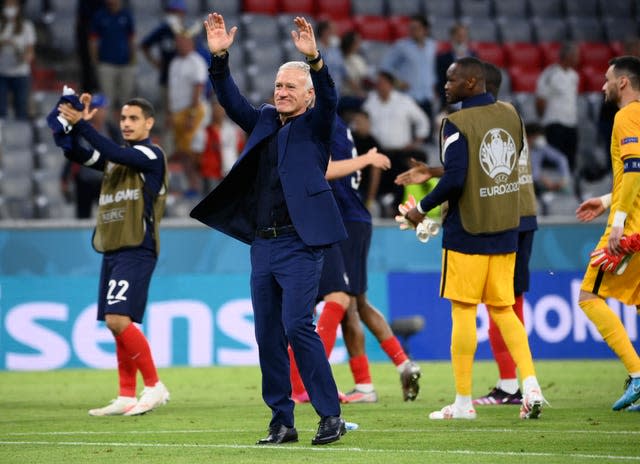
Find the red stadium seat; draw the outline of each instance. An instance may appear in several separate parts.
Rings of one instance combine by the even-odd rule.
[[[358,16],[353,18],[358,31],[364,40],[387,41],[387,42],[392,40],[392,32],[390,24],[385,17],[375,16]]]
[[[394,40],[407,37],[409,34],[409,26],[411,19],[406,16],[391,16],[388,20],[392,33],[392,39]]]
[[[520,92],[535,93],[537,81],[540,72],[539,70],[534,70],[517,66],[509,66],[508,71],[511,81],[512,92]]]
[[[243,12],[248,13],[256,13],[273,15],[278,13],[279,6],[278,4],[278,0],[243,0]]]
[[[351,5],[350,0],[317,0],[316,10],[318,15],[324,15],[328,16],[333,19],[343,18],[347,18],[351,16]]]
[[[545,67],[558,62],[559,56],[559,51],[562,45],[558,42],[541,42],[538,46],[541,52],[542,58],[542,66]]]
[[[325,16],[324,19],[330,19],[334,23],[337,33],[341,38],[345,33],[356,29],[355,23],[351,17],[339,18],[329,18]]]
[[[604,84],[606,80],[604,73],[606,72],[596,67],[588,66],[581,66],[579,74],[580,74],[580,92],[601,92]]]
[[[609,44],[611,48],[614,57],[615,56],[619,56],[624,55],[624,46],[622,41],[615,40],[617,41],[610,41]]]
[[[580,66],[587,66],[595,68],[605,72],[608,67],[608,61],[613,55],[611,48],[608,44],[600,42],[583,42],[579,44],[580,54]]]
[[[315,13],[315,0],[280,0],[280,13],[287,13],[289,14],[293,13],[300,14],[307,16],[313,16]]]
[[[474,42],[471,44],[471,48],[475,51],[479,59],[489,62],[499,67],[505,67],[505,54],[503,48],[500,44],[493,42]]]
[[[516,66],[524,69],[540,71],[542,65],[541,52],[538,46],[532,43],[516,42],[511,42],[503,45],[506,60],[509,67]]]

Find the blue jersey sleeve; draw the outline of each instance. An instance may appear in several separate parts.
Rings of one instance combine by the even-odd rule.
[[[442,154],[444,158],[444,174],[434,189],[425,197],[420,201],[420,205],[423,211],[427,212],[446,201],[459,197],[463,189],[468,167],[468,145],[466,139],[454,124],[447,121],[443,130],[444,142]]]

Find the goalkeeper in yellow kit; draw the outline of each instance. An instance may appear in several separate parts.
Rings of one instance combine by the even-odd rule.
[[[616,102],[620,109],[615,117],[612,133],[611,150],[613,177],[612,194],[588,200],[581,204],[576,213],[579,220],[588,221],[603,213],[607,207],[611,206],[606,228],[596,248],[582,282],[578,304],[595,325],[606,342],[621,360],[629,374],[624,393],[613,405],[613,410],[640,411],[640,404],[633,405],[640,397],[640,358],[633,346],[620,319],[606,304],[605,298],[614,298],[625,304],[640,307],[640,257],[633,256],[640,248],[637,234],[640,230],[640,59],[628,55],[611,59],[603,88],[606,100]]]

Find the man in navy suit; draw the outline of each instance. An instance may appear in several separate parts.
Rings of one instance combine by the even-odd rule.
[[[291,346],[313,406],[321,420],[312,444],[324,444],[336,441],[345,433],[345,422],[341,417],[337,388],[319,336],[314,330],[313,314],[325,248],[346,238],[346,231],[331,189],[325,178],[331,139],[335,124],[337,97],[333,82],[318,51],[312,27],[304,18],[296,17],[294,21],[297,30],[291,33],[295,46],[306,58],[306,62],[289,62],[280,67],[275,80],[274,105],[263,104],[256,109],[242,96],[230,75],[227,49],[232,45],[237,27],[227,30],[222,15],[211,13],[205,21],[208,44],[212,56],[210,78],[218,99],[228,114],[248,135],[246,146],[234,167],[220,184],[191,211],[191,216],[209,226],[251,245],[251,290],[262,380],[262,397],[273,412],[268,435],[257,444],[278,444],[297,440],[291,396],[287,343]]]

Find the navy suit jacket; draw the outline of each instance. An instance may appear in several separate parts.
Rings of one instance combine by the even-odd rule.
[[[343,240],[347,235],[330,186],[325,178],[329,157],[329,148],[335,124],[337,97],[334,84],[325,65],[318,72],[310,70],[316,96],[315,106],[282,127],[278,134],[278,170],[287,206],[293,225],[304,243],[309,246],[323,246]],[[256,237],[256,179],[261,142],[280,129],[279,117],[274,105],[264,104],[258,108],[253,107],[240,93],[229,72],[228,54],[222,58],[212,56],[210,78],[219,101],[231,119],[250,135],[238,160],[223,181],[191,211],[191,216],[207,225],[250,245]]]

